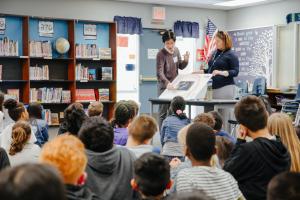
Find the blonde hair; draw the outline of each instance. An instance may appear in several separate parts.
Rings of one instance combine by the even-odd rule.
[[[274,134],[280,136],[282,142],[287,148],[291,156],[291,168],[290,170],[294,172],[300,172],[300,142],[297,136],[290,117],[286,114],[282,113],[274,113],[269,117],[268,122],[268,128],[271,134]]]
[[[232,45],[232,40],[230,36],[227,32],[223,31],[217,31],[215,37],[217,37],[223,41],[225,46],[225,50],[229,50],[231,49],[233,44]]]
[[[212,114],[208,113],[200,113],[202,114],[198,114],[194,119],[193,122],[196,123],[203,123],[207,125],[213,129],[214,129],[215,124],[215,120]]]
[[[100,116],[103,112],[103,105],[100,101],[97,101],[90,103],[88,107],[88,113],[89,117],[96,116]]]
[[[65,135],[67,134],[56,137],[52,140],[44,145],[40,157],[40,161],[44,163],[49,164],[57,168],[61,174],[63,178],[65,183],[72,184],[76,183],[84,171],[87,163],[87,158],[85,152],[83,143],[76,137],[72,135]]]
[[[12,128],[12,141],[9,150],[9,155],[13,156],[14,155],[19,152],[21,152],[29,139],[31,134],[31,129],[29,123],[28,123],[24,121],[18,121]]]
[[[130,123],[130,124],[128,128],[128,132],[131,137],[135,140],[141,143],[145,141],[145,140],[152,139],[154,135],[157,131],[158,130],[156,121],[153,117],[146,115],[141,115],[137,117]]]

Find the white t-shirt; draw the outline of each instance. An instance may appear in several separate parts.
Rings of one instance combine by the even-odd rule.
[[[35,144],[29,143],[27,143],[24,147],[22,151],[17,153],[14,155],[9,155],[9,152],[7,152],[9,159],[10,163],[12,167],[18,165],[28,163],[34,163],[38,162],[38,160],[41,150],[39,146]]]
[[[183,191],[190,191],[194,189],[197,190],[201,190],[206,193],[206,195],[215,199],[220,200],[236,200],[243,196],[238,186],[237,182],[230,173],[224,171],[224,170],[214,167],[200,166],[184,169],[179,172],[177,179],[176,191],[180,192]]]
[[[153,152],[153,148],[155,148],[151,145],[140,145],[132,147],[127,147],[127,149],[128,149],[135,154],[136,157],[138,158],[145,153],[152,152]]]

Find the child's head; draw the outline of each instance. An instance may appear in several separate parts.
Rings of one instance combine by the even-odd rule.
[[[64,180],[64,184],[70,184],[74,185],[79,184],[80,180],[84,177],[84,171],[86,166],[87,160],[83,143],[76,137],[72,135],[68,135],[64,135],[58,136],[44,145],[40,157],[40,161],[53,166],[56,167],[61,174]]]
[[[11,200],[65,200],[65,188],[62,181],[60,176],[56,169],[52,167],[47,165],[35,164],[24,164],[11,168],[7,168],[0,172],[0,199]]]
[[[238,122],[243,128],[248,130],[252,132],[256,132],[260,130],[265,129],[267,126],[268,114],[266,110],[265,106],[261,100],[258,97],[254,96],[247,96],[239,101],[236,105],[234,110],[235,116]]]
[[[195,161],[210,162],[211,158],[216,152],[216,146],[215,148],[216,141],[214,131],[212,128],[207,125],[203,123],[193,123],[189,128],[187,133],[186,140],[187,150],[186,154],[189,158],[191,161]]]
[[[213,117],[215,122],[214,129],[214,130],[219,131],[222,129],[223,124],[223,120],[219,112],[215,111],[210,111],[209,114],[211,114]]]
[[[145,198],[161,196],[165,190],[170,188],[172,184],[170,178],[170,166],[168,162],[161,156],[157,154],[153,153],[145,153],[139,158],[134,162],[134,178],[131,182],[133,189],[139,191],[141,195]]]
[[[29,118],[40,119],[42,119],[42,107],[40,103],[36,102],[32,103],[30,103],[27,108],[28,114],[29,114]]]
[[[126,128],[134,117],[135,117],[135,111],[134,106],[126,101],[119,101],[116,105],[114,111],[114,115],[113,119],[112,124],[113,127],[124,128]]]
[[[128,128],[128,133],[131,138],[140,144],[146,144],[150,142],[154,135],[157,131],[157,124],[154,118],[150,116],[146,115],[141,115],[137,117],[130,123],[130,124]]]
[[[109,150],[113,147],[114,133],[112,126],[108,123],[105,119],[97,117],[90,117],[84,122],[78,134],[80,139],[84,144],[86,149],[88,149],[95,152],[104,152]]]
[[[103,110],[103,105],[100,101],[97,101],[90,103],[88,107],[88,115],[89,117],[96,116],[102,116]]]
[[[66,108],[64,112],[64,119],[66,123],[68,132],[74,135],[77,135],[80,128],[83,122],[87,117],[83,108],[82,104],[78,103],[73,103]]]
[[[193,122],[196,123],[203,123],[214,129],[215,123],[215,121],[212,115],[208,113],[200,113],[202,114],[198,114],[194,119]]]
[[[292,120],[287,114],[283,113],[274,113],[269,117],[268,122],[268,128],[270,133],[273,134],[278,135],[285,146],[286,146],[290,153],[291,157],[291,170],[294,171],[300,171],[300,156],[299,158],[300,150],[300,142],[296,133],[295,129],[294,129]]]
[[[28,123],[24,121],[18,121],[17,124],[16,122],[12,128],[12,139],[11,144],[9,150],[9,155],[13,156],[14,155],[19,152],[21,152],[26,144],[30,138],[31,134],[31,129],[29,123]]]
[[[139,112],[139,104],[133,100],[127,100],[128,104],[132,105],[134,108],[135,112],[135,116],[137,116]]]
[[[269,182],[267,194],[267,199],[270,200],[280,200],[284,199],[289,200],[299,200],[300,198],[300,175],[299,173],[291,172],[284,172],[276,176]]]
[[[230,155],[234,147],[234,145],[232,141],[231,141],[227,138],[220,136],[216,136],[216,144],[217,150],[216,148],[217,155],[219,159],[220,165],[223,167],[225,161]]]
[[[170,105],[170,111],[181,119],[183,119],[187,118],[184,112],[183,112],[185,109],[186,103],[183,97],[179,96],[177,96],[173,98]]]
[[[8,111],[8,113],[11,119],[15,121],[22,120],[28,120],[28,113],[24,106],[24,104],[16,101],[17,100],[11,99],[9,99],[4,102],[4,106]]]

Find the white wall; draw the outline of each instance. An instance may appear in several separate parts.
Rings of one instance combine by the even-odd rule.
[[[214,10],[208,9],[186,8],[170,6],[165,6],[167,19],[164,25],[155,25],[151,24],[152,10],[152,5],[134,3],[120,2],[105,0],[106,1],[100,0],[0,0],[0,13],[20,14],[27,15],[42,16],[63,18],[86,19],[92,20],[111,21],[115,15],[139,17],[142,18],[143,26],[147,28],[172,28],[175,21],[178,20],[185,20],[199,22],[202,27],[204,26],[208,17],[217,25],[221,28],[226,28],[226,11]]]
[[[226,26],[227,30],[231,30],[251,28],[266,26],[284,24],[286,24],[286,15],[290,13],[300,12],[300,0],[285,0],[285,1],[269,4],[250,7],[227,11],[227,24]]]

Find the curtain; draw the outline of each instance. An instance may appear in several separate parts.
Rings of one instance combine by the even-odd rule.
[[[138,34],[142,34],[142,25],[141,18],[131,17],[126,17],[116,16],[115,15],[114,20],[117,24],[117,33],[124,34],[132,34],[130,35]]]
[[[176,36],[180,36],[188,38],[199,38],[199,24],[195,22],[180,21],[176,21],[174,24],[174,31],[176,35]]]

